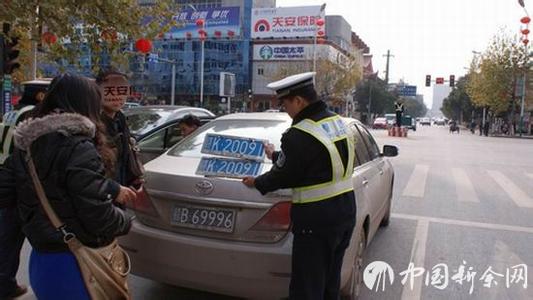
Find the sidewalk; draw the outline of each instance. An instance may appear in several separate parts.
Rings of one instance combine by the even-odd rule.
[[[526,139],[533,139],[533,135],[522,134],[522,136],[521,138],[518,134],[514,135],[510,135],[494,134],[489,134],[489,137],[506,138]]]

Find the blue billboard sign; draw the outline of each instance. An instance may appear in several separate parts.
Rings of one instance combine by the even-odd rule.
[[[399,88],[399,95],[401,96],[412,97],[416,97],[417,87],[417,86],[406,85]]]
[[[164,34],[164,38],[171,39],[200,38],[199,30],[203,28],[197,27],[196,20],[203,19],[205,24],[203,29],[207,32],[207,38],[219,38],[236,37],[240,36],[240,7],[220,7],[218,8],[208,8],[195,10],[183,10],[176,14],[173,18],[178,24],[178,26],[171,28],[168,32]]]

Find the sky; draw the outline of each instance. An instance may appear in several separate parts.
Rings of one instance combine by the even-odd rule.
[[[409,84],[417,86],[417,93],[423,94],[426,105],[431,108],[432,88],[425,87],[425,75],[431,75],[433,83],[435,77],[443,77],[447,80],[452,73],[457,79],[465,74],[474,55],[472,51],[484,52],[494,36],[502,29],[510,34],[518,37],[521,27],[520,19],[527,14],[516,0],[349,0],[277,0],[275,4],[279,7],[315,5],[326,3],[326,15],[342,15],[350,24],[353,30],[370,48],[370,52],[373,56],[374,71],[379,71],[380,78],[385,78],[386,59],[383,55],[391,51],[389,83],[397,82],[402,79]],[[533,0],[524,0],[527,11],[533,14]],[[532,33],[528,39],[533,40]]]

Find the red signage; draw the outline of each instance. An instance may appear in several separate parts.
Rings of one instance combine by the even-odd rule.
[[[436,80],[436,84],[444,84],[444,78],[442,77],[437,77]]]

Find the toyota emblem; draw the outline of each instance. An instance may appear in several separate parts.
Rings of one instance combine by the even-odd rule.
[[[195,184],[195,191],[199,193],[199,194],[206,195],[210,194],[213,190],[214,188],[213,184],[209,181],[205,180],[203,180]]]

